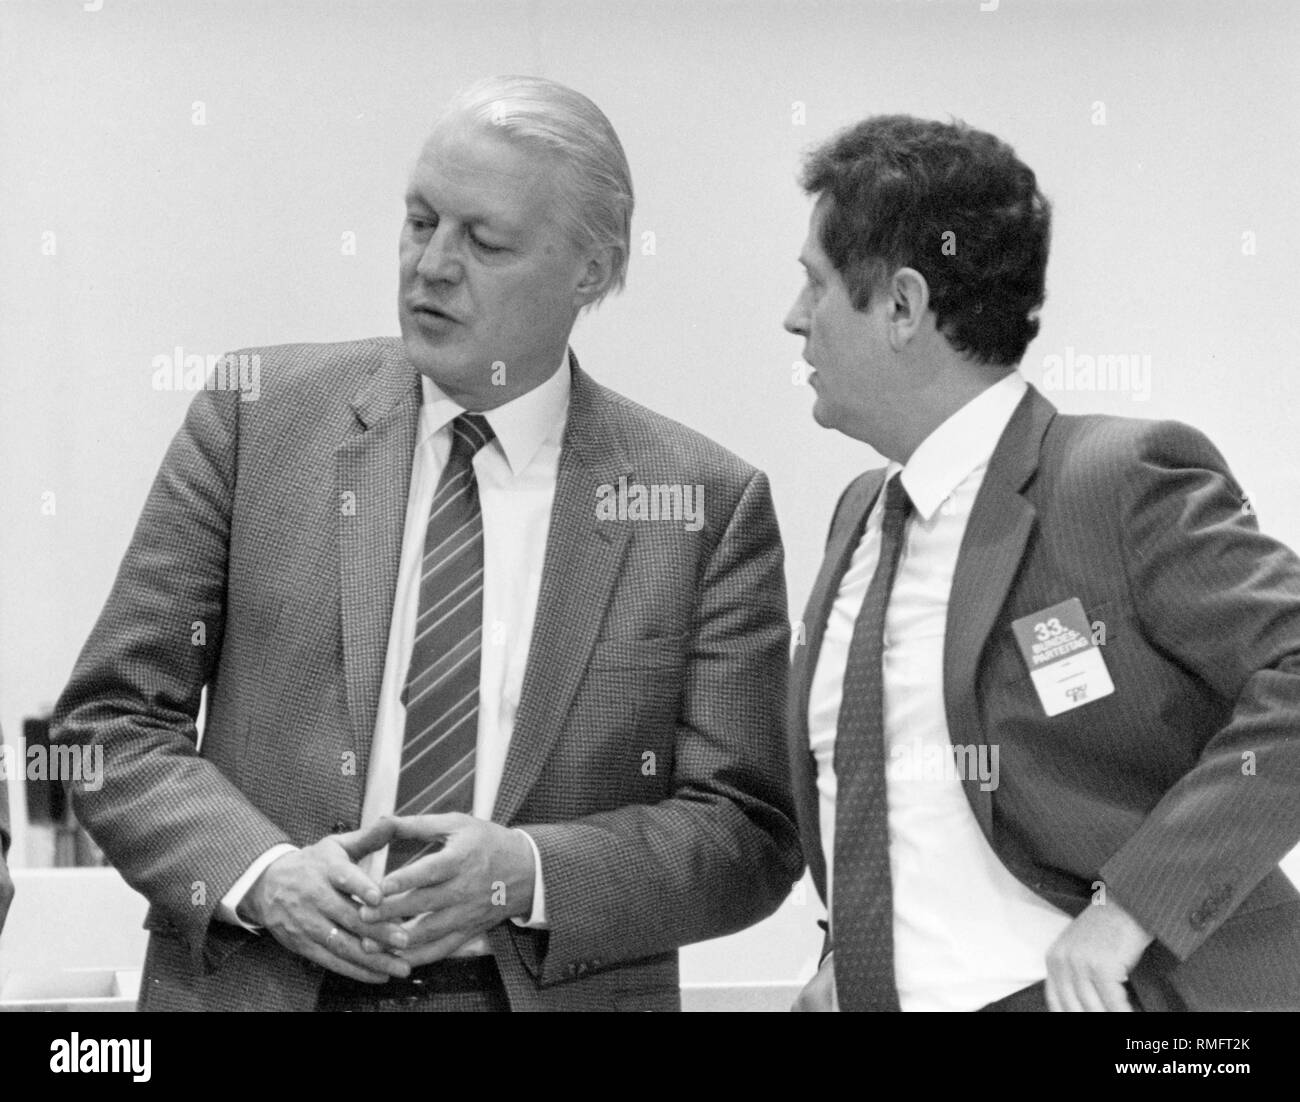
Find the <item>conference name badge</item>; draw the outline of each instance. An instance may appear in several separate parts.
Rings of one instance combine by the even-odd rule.
[[[1090,625],[1079,598],[1072,598],[1012,622],[1013,632],[1046,715],[1052,717],[1109,695],[1115,691],[1099,647],[1092,642]]]

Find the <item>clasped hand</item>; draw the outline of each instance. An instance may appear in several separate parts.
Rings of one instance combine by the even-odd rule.
[[[334,835],[277,859],[262,872],[241,906],[241,912],[290,950],[334,972],[362,982],[379,983],[409,975],[411,968],[446,958],[469,941],[509,918],[530,913],[533,904],[534,862],[531,844],[521,832],[463,814],[386,817],[363,830]],[[442,846],[375,881],[357,865],[364,857],[401,838]]]

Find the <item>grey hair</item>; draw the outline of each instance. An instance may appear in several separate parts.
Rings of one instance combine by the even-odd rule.
[[[439,123],[459,118],[551,156],[562,172],[560,195],[562,223],[574,244],[583,249],[614,251],[612,278],[596,302],[613,290],[624,288],[630,251],[631,218],[634,200],[630,171],[622,145],[608,118],[589,98],[566,86],[541,77],[505,75],[485,78],[461,90],[449,104]]]

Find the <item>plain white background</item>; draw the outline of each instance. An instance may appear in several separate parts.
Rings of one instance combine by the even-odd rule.
[[[1300,240],[1294,203],[1300,159],[1300,13],[1289,1],[1220,3],[999,0],[849,2],[243,2],[128,0],[9,0],[0,7],[0,507],[0,724],[15,742],[22,718],[52,705],[103,602],[156,468],[191,396],[151,389],[154,356],[396,333],[396,247],[406,173],[433,116],[457,87],[491,72],[535,72],[588,93],[614,122],[629,155],[638,198],[628,290],[579,324],[573,343],[585,367],[603,382],[712,436],[770,473],[786,544],[793,619],[799,616],[818,563],[831,507],[848,479],[879,460],[865,447],[820,429],[810,420],[811,391],[795,382],[800,343],[779,325],[800,281],[796,260],[810,206],[794,184],[800,153],[844,124],[878,111],[960,118],[1005,137],[1034,169],[1056,208],[1048,303],[1023,371],[1041,381],[1045,357],[1067,353],[1150,356],[1150,392],[1050,392],[1061,409],[1186,420],[1209,432],[1254,498],[1265,530],[1300,546],[1300,446],[1292,418],[1300,388],[1293,365]],[[790,974],[817,944],[812,903],[716,955],[687,957],[700,976],[716,957],[761,979]],[[17,839],[15,864],[40,859],[36,837]]]

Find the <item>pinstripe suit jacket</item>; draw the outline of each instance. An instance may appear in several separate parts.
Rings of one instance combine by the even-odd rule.
[[[106,779],[100,791],[76,793],[77,812],[114,864],[153,905],[141,1005],[145,1009],[312,1009],[323,971],[275,943],[213,919],[219,901],[254,858],[276,843],[308,844],[359,823],[395,588],[420,400],[418,377],[396,339],[260,349],[261,396],[252,403],[216,389],[198,394],[160,469],[110,597],[55,712],[54,737],[61,743],[103,743]],[[499,926],[489,935],[514,1009],[678,1009],[677,947],[742,928],[775,910],[799,871],[782,725],[788,637],[781,543],[765,477],[709,440],[597,385],[572,362],[572,389],[530,658],[493,819],[529,828],[541,852],[550,931]],[[704,525],[596,521],[597,486],[629,482],[704,485]],[[210,692],[204,737],[197,750],[195,722],[203,686]]]
[[[1131,977],[1144,1005],[1201,1009],[1300,1008],[1300,896],[1276,865],[1300,837],[1300,562],[1290,550],[1261,533],[1221,455],[1199,432],[1178,423],[1061,414],[1031,386],[999,440],[970,517],[952,584],[944,652],[944,703],[953,745],[999,745],[1000,784],[984,793],[976,777],[963,785],[980,827],[1008,869],[1038,895],[1075,915],[1088,904],[1098,879],[1156,939]],[[825,872],[807,719],[810,684],[831,604],[884,475],[877,469],[851,483],[836,509],[824,562],[805,615],[807,645],[796,648],[790,718],[795,796],[805,852],[824,900]],[[1072,597],[1079,597],[1091,621],[1105,623],[1104,655],[1116,692],[1053,718],[1045,717],[1009,626],[1015,620]]]

